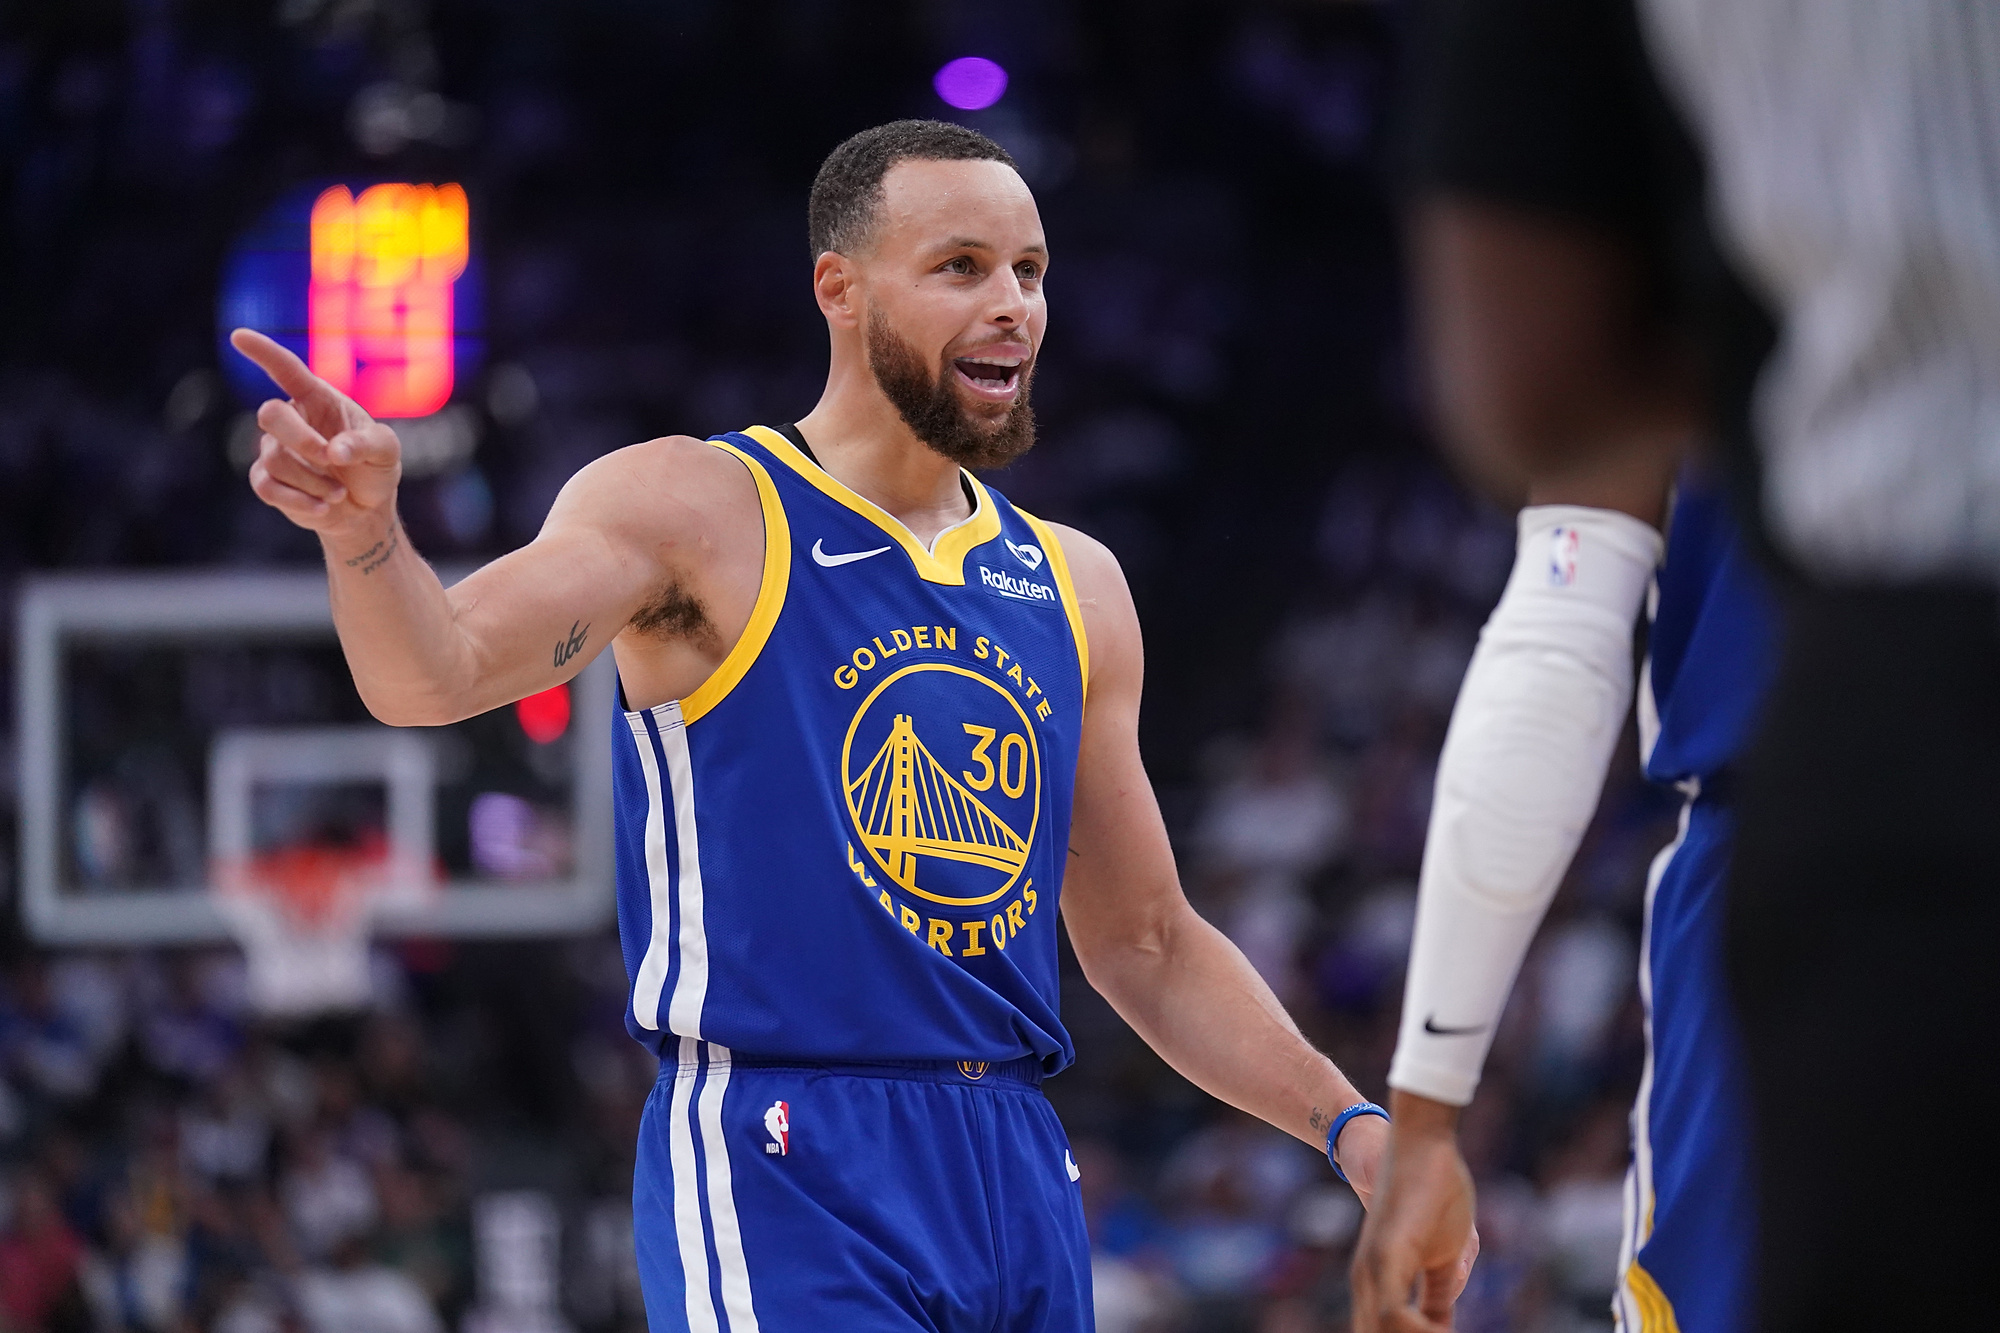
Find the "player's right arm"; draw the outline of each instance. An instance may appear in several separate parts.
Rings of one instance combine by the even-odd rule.
[[[410,546],[396,511],[401,449],[394,433],[309,370],[295,355],[261,334],[240,329],[231,340],[291,397],[262,404],[257,419],[264,432],[250,482],[261,499],[322,539],[337,629],[358,690],[373,715],[392,725],[438,725],[482,712],[573,678],[665,583],[700,583],[708,535],[703,525],[744,498],[752,483],[739,465],[697,441],[667,440],[623,450],[588,465],[563,489],[537,539],[448,589]]]
[[[1671,476],[1685,449],[1694,412],[1685,368],[1634,322],[1636,270],[1630,253],[1586,228],[1509,209],[1433,197],[1419,213],[1415,235],[1419,301],[1444,429],[1463,467],[1490,487],[1524,495],[1515,568],[1468,668],[1440,757],[1399,1040],[1390,1075],[1392,1121],[1386,1183],[1366,1221],[1354,1264],[1356,1333],[1448,1329],[1456,1258],[1474,1216],[1473,1184],[1455,1139],[1460,1109],[1470,1100],[1517,971],[1591,817],[1633,697],[1632,631],[1662,549],[1660,534]]]

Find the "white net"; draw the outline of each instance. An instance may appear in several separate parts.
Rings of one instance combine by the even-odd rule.
[[[421,907],[435,887],[427,868],[418,857],[389,857],[384,843],[355,848],[297,847],[218,867],[215,902],[246,955],[249,1000],[258,1011],[276,1018],[365,1009],[373,998],[369,929],[377,915]]]
[[[432,849],[434,769],[430,744],[422,735],[375,726],[284,729],[234,729],[217,735],[210,764],[210,846],[215,855],[212,899],[246,954],[250,999],[264,1014],[293,1016],[366,1007],[371,997],[369,933],[378,917],[421,911],[438,887]],[[266,819],[257,816],[259,791],[271,794]],[[353,799],[372,790],[377,800]]]

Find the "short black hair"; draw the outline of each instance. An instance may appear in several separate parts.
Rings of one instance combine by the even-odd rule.
[[[822,163],[811,189],[808,213],[809,242],[814,260],[827,251],[849,253],[867,241],[883,198],[882,181],[892,167],[905,160],[945,161],[992,160],[1019,170],[1010,154],[991,138],[963,126],[934,120],[907,119],[890,122],[855,134],[836,147]]]

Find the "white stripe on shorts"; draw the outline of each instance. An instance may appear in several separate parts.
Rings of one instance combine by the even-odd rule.
[[[748,1272],[733,1195],[733,1179],[721,1114],[731,1070],[730,1050],[710,1042],[707,1080],[699,1099],[699,1112],[707,1170],[709,1203],[725,1313],[731,1333],[760,1333],[752,1301]]]
[[[1654,1192],[1650,1114],[1650,1100],[1655,1079],[1651,950],[1654,907],[1657,893],[1667,869],[1687,838],[1693,804],[1700,790],[1696,781],[1691,788],[1683,787],[1685,795],[1675,839],[1655,856],[1647,877],[1638,980],[1643,1009],[1646,1049],[1641,1081],[1632,1116],[1633,1157],[1624,1187],[1624,1224],[1618,1268],[1618,1283],[1612,1306],[1619,1333],[1637,1333],[1645,1328],[1642,1313],[1636,1308],[1627,1279],[1639,1250],[1649,1238]]]
[[[669,1134],[674,1223],[684,1280],[686,1316],[691,1333],[720,1333],[710,1287],[705,1233],[697,1185],[695,1156],[689,1111],[698,1070],[699,1041],[683,1035],[678,1042],[678,1069],[670,1105]]]

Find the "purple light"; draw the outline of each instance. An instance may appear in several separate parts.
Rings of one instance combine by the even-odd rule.
[[[934,89],[945,103],[962,110],[979,110],[992,106],[1000,100],[1006,89],[1009,78],[1005,69],[994,61],[982,57],[969,56],[951,60],[940,68],[934,77]]]

